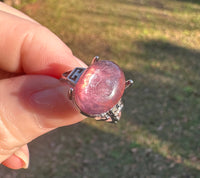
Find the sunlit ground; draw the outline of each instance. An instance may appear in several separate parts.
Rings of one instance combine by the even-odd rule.
[[[61,128],[37,139],[29,144],[31,155],[31,161],[29,170],[12,171],[0,166],[0,176],[7,178],[11,177],[24,178],[41,178],[45,177],[54,178],[122,178],[145,177],[169,177],[173,178],[180,177],[200,177],[200,47],[200,2],[196,0],[103,0],[82,0],[45,0],[28,0],[17,7],[53,31],[70,47],[75,55],[89,64],[94,55],[98,55],[103,59],[108,59],[116,62],[124,69],[127,79],[132,78],[135,83],[125,94],[125,108],[120,122],[116,125],[108,124],[88,119],[81,123],[73,126]]]

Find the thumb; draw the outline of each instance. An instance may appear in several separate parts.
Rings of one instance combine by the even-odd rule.
[[[76,108],[72,102],[68,97],[69,86],[65,83],[63,83],[56,79],[48,76],[36,75],[26,75],[22,76],[5,79],[0,81],[0,117],[0,139],[0,149],[0,163],[5,160],[9,157],[20,148],[24,145],[40,135],[60,126],[69,125],[81,121],[83,117]]]

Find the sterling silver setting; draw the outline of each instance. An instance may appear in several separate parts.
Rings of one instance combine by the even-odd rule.
[[[114,105],[111,109],[104,113],[100,113],[92,116],[82,111],[81,110],[76,103],[76,102],[74,98],[74,88],[81,76],[87,68],[84,68],[78,67],[72,70],[73,71],[63,73],[60,79],[61,81],[69,83],[71,87],[69,91],[69,99],[73,101],[82,114],[88,117],[90,117],[94,118],[98,121],[105,121],[111,123],[116,123],[120,120],[121,114],[122,109],[124,105],[122,101],[122,99],[120,99],[116,105]],[[125,83],[125,90],[133,84],[133,81],[131,80],[127,80]],[[97,56],[95,56],[92,61],[91,64],[91,65],[94,63],[99,61],[99,57]]]

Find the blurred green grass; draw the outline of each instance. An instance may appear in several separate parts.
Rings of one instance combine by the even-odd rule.
[[[147,177],[200,177],[200,90],[200,30],[200,2],[193,0],[144,0],[93,0],[89,1],[65,0],[30,0],[24,1],[17,8],[23,11],[57,34],[72,50],[75,55],[87,63],[97,54],[103,59],[113,60],[121,66],[125,72],[127,79],[131,78],[135,81],[134,86],[125,93],[125,107],[122,118],[118,125],[112,125],[98,122],[88,119],[81,123],[73,126],[61,128],[37,139],[30,144],[31,162],[29,170],[12,171],[2,167],[0,173],[4,177],[30,178],[35,177],[41,178],[46,177],[60,178],[69,177],[97,178],[103,177],[107,178],[114,177],[118,178]]]

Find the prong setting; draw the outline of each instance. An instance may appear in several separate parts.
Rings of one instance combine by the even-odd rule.
[[[91,64],[92,64],[99,61],[100,57],[99,56],[95,56],[92,61]]]
[[[73,96],[73,90],[75,89],[71,88],[69,90],[69,99],[72,100]]]
[[[129,87],[133,84],[133,80],[127,80],[125,83],[125,89],[127,89]]]

